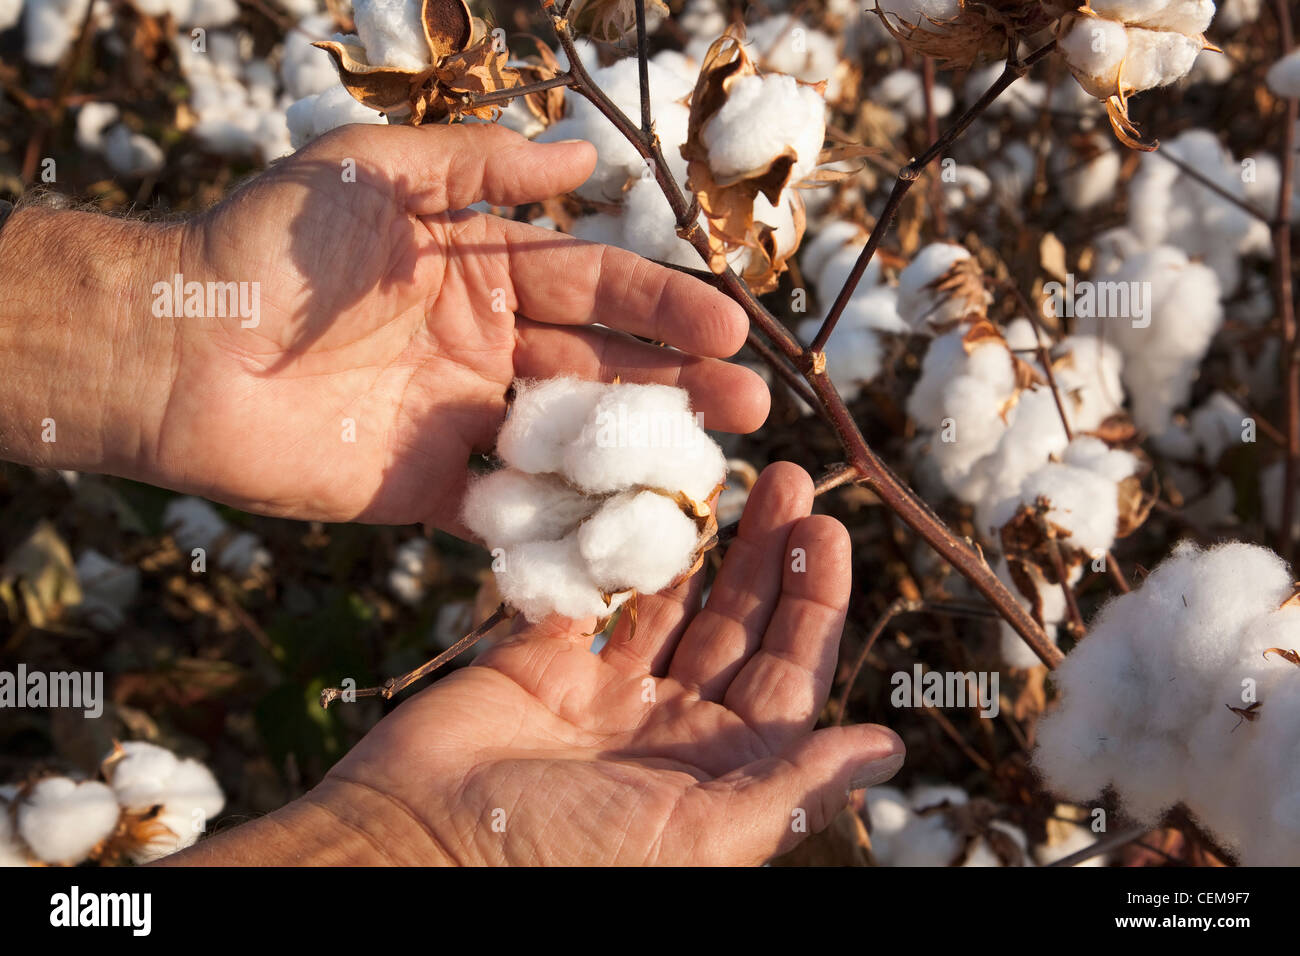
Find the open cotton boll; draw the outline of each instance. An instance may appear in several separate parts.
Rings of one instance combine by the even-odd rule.
[[[386,578],[389,589],[404,603],[416,607],[424,597],[427,582],[436,566],[436,559],[431,542],[422,537],[408,539],[397,547],[393,565]]]
[[[807,83],[827,82],[825,96],[827,100],[836,101],[840,92],[840,84],[838,76],[839,58],[836,41],[825,33],[789,15],[778,15],[756,22],[746,28],[746,39],[764,70],[791,75]]]
[[[654,491],[625,493],[611,498],[578,529],[579,551],[587,563],[596,584],[609,592],[630,587],[647,594],[659,592],[689,568],[698,540],[698,532],[694,521],[686,516],[674,501]]]
[[[136,813],[146,813],[157,807],[161,808],[152,819],[167,829],[165,833],[150,831],[147,840],[129,847],[129,854],[135,863],[146,863],[192,845],[202,831],[204,822],[216,816],[224,806],[225,798],[214,776],[206,766],[191,758],[180,759],[166,749],[144,741],[131,741],[119,745],[120,751],[110,755],[106,764],[106,775],[118,801],[124,809]]]
[[[865,244],[865,240],[855,240],[839,246],[826,260],[814,280],[815,287],[824,304],[829,307],[849,277]],[[866,291],[881,284],[882,276],[879,260],[874,257],[868,264],[855,290]]]
[[[91,101],[79,107],[76,118],[76,142],[80,148],[89,152],[102,152],[104,148],[104,133],[107,128],[118,121],[120,114],[118,107],[111,103]]]
[[[922,120],[926,117],[925,96],[923,80],[919,73],[908,69],[899,69],[888,73],[872,91],[872,100],[902,112],[907,119],[914,121]],[[935,84],[931,91],[931,107],[936,117],[942,117],[951,112],[955,99],[951,89],[941,84]]]
[[[1100,835],[1094,833],[1086,827],[1075,824],[1062,825],[1061,832],[1053,842],[1039,844],[1034,847],[1034,856],[1039,866],[1047,866],[1092,846],[1098,841]],[[1105,867],[1110,859],[1109,854],[1099,853],[1082,862],[1074,865],[1078,867]]]
[[[421,19],[421,3],[417,0],[354,0],[353,12],[357,33],[365,49],[368,63],[408,70],[419,70],[432,62]]]
[[[1230,448],[1237,447],[1245,440],[1245,430],[1251,420],[1240,404],[1224,392],[1217,390],[1189,415],[1190,432],[1200,452],[1201,459],[1206,465],[1215,466],[1224,452]]]
[[[107,162],[116,173],[123,176],[140,177],[155,174],[161,170],[165,161],[161,147],[146,136],[132,131],[124,124],[118,123],[108,129],[103,138],[103,153]]]
[[[1039,115],[1047,99],[1048,91],[1044,84],[1026,77],[1015,79],[988,107],[987,112],[991,115],[1005,114],[1019,122],[1028,121]],[[976,102],[1001,76],[1005,68],[1005,60],[999,60],[986,66],[973,68],[968,74],[962,88],[963,99],[969,104]]]
[[[684,390],[662,385],[622,385],[609,388],[600,395],[583,422],[580,434],[564,448],[562,472],[570,482],[590,494],[604,494],[642,485],[683,494],[702,504],[726,477],[726,460],[720,448],[697,423]]]
[[[1266,75],[1266,83],[1271,91],[1276,95],[1282,98],[1300,98],[1300,49],[1296,49],[1280,59],[1271,66]]]
[[[1058,40],[1058,48],[1080,84],[1093,96],[1104,99],[1118,92],[1121,68],[1124,64],[1129,44],[1127,32],[1122,24],[1113,20],[1091,17],[1080,17]]]
[[[992,182],[987,174],[975,167],[967,165],[957,165],[950,168],[951,178],[942,183],[945,205],[950,209],[956,211],[979,204],[989,196],[992,190]]]
[[[883,13],[897,21],[932,32],[938,32],[943,28],[932,22],[953,19],[961,13],[961,0],[878,0],[877,5]]]
[[[552,475],[532,474],[507,468],[496,471],[472,481],[465,498],[464,521],[471,531],[485,541],[490,548],[501,548],[529,541],[554,540],[563,536],[594,511],[598,503],[587,498]]]
[[[1152,434],[1159,434],[1169,426],[1174,409],[1187,400],[1200,363],[1223,319],[1219,282],[1213,270],[1203,264],[1191,262],[1183,251],[1169,246],[1160,246],[1131,256],[1106,277],[1112,291],[1126,294],[1107,299],[1104,317],[1080,315],[1076,302],[1077,329],[1084,334],[1098,334],[1116,345],[1124,356],[1123,381],[1132,402],[1132,416],[1137,425]]]
[[[917,331],[962,319],[973,310],[980,311],[992,300],[987,292],[974,293],[974,300],[968,294],[958,294],[936,287],[953,267],[973,258],[965,248],[954,243],[936,242],[921,249],[899,276],[898,291],[899,296],[898,305],[900,315]]]
[[[869,830],[873,855],[881,865],[892,865],[896,846],[895,840],[915,818],[914,814],[903,792],[896,788],[887,786],[869,787],[865,796],[870,824]]]
[[[120,814],[120,808],[113,792],[107,785],[96,781],[77,782],[65,777],[52,777],[39,781],[17,805],[17,832],[36,857],[50,864],[75,864],[83,861],[98,844],[114,833]]]
[[[798,183],[814,169],[825,139],[825,102],[813,87],[799,83],[794,77],[782,74],[742,75],[730,85],[726,101],[701,130],[702,142],[707,151],[710,169],[720,184],[735,181],[763,172],[788,149],[794,149],[795,159],[788,182]]]
[[[826,295],[820,280],[820,273],[831,257],[851,242],[858,240],[865,243],[861,227],[855,223],[844,220],[836,220],[819,227],[815,232],[811,230],[806,234],[800,250],[800,262],[803,275],[812,281],[820,294]]]
[[[607,616],[620,605],[626,595],[615,595],[608,604],[580,552],[576,532],[556,541],[540,541],[528,542],[507,548],[503,557],[503,570],[497,573],[497,581],[503,600],[531,622],[536,623],[553,614],[573,619],[600,618]]]
[[[24,57],[33,65],[43,67],[54,67],[59,63],[77,36],[91,0],[27,0],[23,19],[25,35]]]
[[[621,217],[621,238],[615,244],[647,258],[698,269],[702,264],[699,255],[691,244],[677,235],[675,215],[657,182],[651,176],[635,180],[625,194],[623,213]]]
[[[97,630],[110,631],[120,626],[125,618],[125,609],[134,599],[139,589],[140,573],[138,568],[117,562],[92,549],[87,549],[77,558],[76,571],[82,595],[77,612]]]
[[[881,371],[886,352],[885,344],[879,333],[907,334],[910,330],[897,314],[897,294],[891,287],[877,286],[849,299],[825,347],[826,371],[845,400],[857,398],[863,385],[875,379]],[[825,319],[817,318],[802,322],[797,332],[805,343],[811,343]]]
[[[237,576],[243,576],[268,567],[272,558],[254,534],[247,532],[230,533],[230,528],[212,505],[202,499],[186,496],[170,500],[163,512],[163,524],[170,532],[179,550],[189,558],[196,549],[201,549],[217,561],[220,567]]]
[[[1052,169],[1061,188],[1061,194],[1067,206],[1075,212],[1083,212],[1111,199],[1114,195],[1121,168],[1121,155],[1111,144],[1110,138],[1096,131],[1079,145],[1058,146],[1052,155]]]
[[[19,21],[25,0],[0,0],[0,31],[7,30],[16,25]],[[0,848],[0,853],[4,852]]]
[[[496,450],[503,461],[515,468],[529,473],[560,472],[563,468],[565,449],[581,434],[587,419],[606,390],[604,384],[568,377],[536,381],[518,380],[514,383],[515,397],[508,416],[498,436]]]
[[[300,149],[316,138],[338,127],[350,124],[382,125],[386,123],[385,117],[359,102],[336,79],[334,85],[317,94],[309,95],[291,104],[285,113],[290,141],[294,149]]]
[[[306,17],[297,24],[297,28],[287,32],[282,49],[280,73],[286,92],[295,100],[322,92],[336,85],[341,85],[329,54],[324,50],[311,45],[315,38],[328,38],[334,34],[335,26],[332,14],[319,14]]]

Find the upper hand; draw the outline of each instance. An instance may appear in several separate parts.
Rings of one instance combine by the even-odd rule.
[[[489,451],[505,412],[505,395],[512,378],[562,375],[679,384],[687,388],[707,428],[752,431],[766,418],[769,397],[759,377],[747,369],[718,361],[743,345],[747,324],[741,308],[706,284],[623,251],[465,209],[478,200],[510,206],[574,189],[590,174],[596,154],[588,143],[534,144],[499,126],[467,125],[426,128],[355,126],[336,131],[264,173],[183,230],[177,270],[187,281],[260,282],[260,311],[255,328],[239,317],[178,319],[166,352],[169,383],[149,452],[156,482],[259,512],[300,518],[395,523],[422,521],[460,533],[459,508],[471,453]],[[674,346],[668,349],[638,342],[628,332]]]

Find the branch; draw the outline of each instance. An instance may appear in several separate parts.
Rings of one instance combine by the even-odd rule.
[[[647,35],[645,4],[645,0],[635,0],[637,43],[641,121],[641,133],[650,138],[653,130],[649,89]]]
[[[499,624],[512,616],[516,612],[503,603],[486,619],[448,649],[416,669],[398,677],[388,679],[382,685],[351,691],[354,698],[381,697],[387,700],[417,681],[422,679],[473,646]],[[323,709],[328,708],[333,701],[340,699],[348,692],[341,688],[334,687],[323,689],[319,700]]]
[[[518,97],[548,90],[557,87],[570,87],[573,83],[572,73],[566,72],[545,80],[484,93],[471,92],[464,94],[464,102],[466,106],[473,108],[484,106],[508,103]]]
[[[943,520],[908,488],[871,449],[827,374],[809,362],[809,352],[803,349],[788,329],[760,303],[752,291],[728,266],[716,277],[719,287],[741,305],[751,322],[779,353],[798,365],[846,453],[846,464],[856,470],[865,485],[979,591],[1049,667],[1055,667],[1064,656],[1000,580],[975,548],[956,538]],[[559,44],[566,54],[574,80],[573,89],[598,108],[649,165],[674,214],[679,236],[689,242],[707,264],[711,253],[707,235],[699,222],[699,204],[693,197],[689,202],[669,171],[656,138],[641,131],[593,81],[577,55],[570,27],[562,17],[550,16]],[[1054,47],[1050,42],[1021,63],[1009,63],[1003,76],[947,134],[912,165],[918,170],[940,153],[1003,90]],[[878,245],[885,226],[879,220],[872,239]],[[553,9],[555,0],[541,0],[544,11]],[[859,278],[870,256],[855,266]],[[842,296],[858,281],[852,278]]]
[[[1031,66],[1049,54],[1055,47],[1055,41],[1050,41],[1022,61],[1009,56],[1001,75],[976,102],[921,155],[899,170],[895,184],[877,221],[847,280],[808,350],[809,356],[823,351],[827,342],[910,187],[919,177],[924,168],[941,155],[1012,83],[1025,75]]]

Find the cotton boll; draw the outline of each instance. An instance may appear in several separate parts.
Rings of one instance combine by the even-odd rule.
[[[880,864],[886,866],[894,865],[896,845],[895,840],[916,817],[904,794],[897,788],[886,786],[868,788],[865,796],[870,822],[870,834],[873,855]]]
[[[675,215],[657,182],[651,177],[635,180],[625,195],[621,239],[617,244],[644,257],[687,267],[697,268],[701,266],[700,257],[691,244],[677,235]]]
[[[1202,40],[1178,32],[1129,28],[1127,48],[1120,80],[1123,87],[1138,90],[1145,90],[1167,85],[1187,75],[1202,47]]]
[[[529,541],[554,540],[564,536],[595,510],[598,503],[587,498],[554,476],[530,474],[512,469],[502,469],[472,481],[465,498],[464,519],[467,527],[491,548],[502,548]]]
[[[865,245],[865,240],[856,240],[842,245],[829,256],[814,279],[815,288],[827,307],[832,303],[850,275]],[[879,260],[873,257],[872,261],[868,264],[855,290],[867,291],[881,283],[882,276]]]
[[[922,248],[899,276],[899,314],[916,330],[962,319],[973,309],[987,304],[992,298],[986,293],[980,293],[974,303],[967,296],[936,288],[953,266],[971,259],[970,253],[963,247],[954,243],[938,242]]]
[[[1033,853],[1039,866],[1047,866],[1092,846],[1098,841],[1099,836],[1086,827],[1069,823],[1063,827],[1063,831],[1056,840],[1035,846]],[[1079,867],[1105,867],[1109,861],[1109,854],[1101,853],[1075,865]]]
[[[1082,87],[1095,97],[1105,98],[1118,93],[1121,68],[1124,64],[1129,44],[1127,32],[1122,24],[1112,20],[1090,17],[1080,17],[1058,40],[1058,48]]]
[[[497,454],[512,467],[530,473],[558,472],[562,470],[566,447],[578,438],[588,417],[608,388],[604,384],[565,377],[534,382],[515,381],[515,399],[497,440]]]
[[[533,541],[507,548],[503,557],[504,569],[496,575],[503,600],[531,622],[536,623],[553,614],[572,619],[603,618],[619,606],[624,596],[615,595],[608,604],[590,574],[587,564],[580,553],[576,533],[556,541]]]
[[[207,556],[216,560],[221,568],[238,577],[246,576],[269,566],[272,558],[256,536],[248,532],[230,533],[231,529],[210,504],[198,498],[181,497],[170,500],[163,512],[163,524],[171,533],[179,549],[188,556],[197,549],[207,552]]]
[[[137,568],[119,563],[92,549],[87,549],[78,558],[76,570],[82,596],[78,609],[79,614],[98,630],[110,631],[120,627],[125,618],[125,609],[134,599],[139,589],[140,573]]]
[[[336,82],[335,86],[296,102],[288,108],[286,116],[290,138],[294,149],[300,149],[314,139],[336,128],[351,124],[381,125],[387,123],[383,116],[355,100],[341,84]]]
[[[76,118],[76,142],[79,147],[88,152],[102,152],[104,148],[104,131],[119,120],[120,112],[116,104],[91,101],[79,107]]]
[[[112,834],[118,823],[120,808],[112,790],[104,784],[95,781],[77,782],[64,777],[51,777],[38,782],[17,806],[17,832],[38,859],[50,864],[75,864],[83,861],[98,844]]]
[[[103,137],[103,150],[105,158],[114,171],[120,175],[135,177],[152,175],[162,170],[165,161],[162,149],[148,137],[132,132],[125,124],[119,123],[109,128]]]
[[[148,841],[130,848],[131,858],[138,863],[150,862],[193,844],[203,830],[199,825],[218,814],[224,806],[224,796],[215,778],[207,767],[192,758],[180,759],[164,748],[142,741],[131,741],[119,745],[120,753],[111,754],[106,765],[106,775],[119,804],[130,812],[143,813],[162,807],[153,819],[168,829],[168,833],[153,833]]]
[[[945,784],[918,784],[909,791],[909,802],[912,810],[918,813],[945,805],[952,806],[958,806],[966,804],[969,798],[966,792],[959,787]]]
[[[806,236],[800,251],[800,260],[802,271],[805,277],[809,278],[822,294],[826,294],[819,278],[821,271],[833,255],[851,242],[858,240],[865,242],[860,225],[848,221],[838,220],[822,226],[814,232],[810,230]]]
[[[956,211],[981,203],[992,192],[992,182],[984,172],[972,166],[958,165],[951,168],[952,178],[943,182],[943,189],[945,204],[949,209]]]
[[[308,16],[299,22],[296,29],[290,31],[285,35],[280,72],[286,92],[295,100],[319,93],[339,84],[339,79],[330,56],[326,51],[311,45],[314,39],[330,37],[334,29],[333,16],[326,14]]]
[[[1109,138],[1099,133],[1093,133],[1078,147],[1060,147],[1053,154],[1052,165],[1057,180],[1061,185],[1061,193],[1068,207],[1075,212],[1082,212],[1095,207],[1113,197],[1120,173],[1121,161],[1119,153],[1111,144]]]
[[[1276,95],[1284,99],[1293,98],[1300,98],[1300,49],[1296,49],[1280,59],[1269,68],[1266,77],[1266,83],[1271,91]]]
[[[918,27],[929,32],[939,32],[942,28],[933,22],[953,19],[961,13],[961,0],[879,0],[877,5],[884,14],[898,22]]]
[[[924,85],[921,77],[915,70],[899,69],[886,75],[872,91],[872,100],[901,111],[906,118],[913,121],[923,120],[926,115]],[[954,106],[955,98],[950,88],[941,84],[935,84],[931,91],[931,107],[935,116],[941,118],[949,114]]]
[[[1047,99],[1047,86],[1024,76],[1013,81],[998,98],[993,101],[986,110],[992,115],[1008,115],[1018,122],[1028,122],[1038,116]],[[1000,78],[1005,68],[1005,59],[982,67],[976,67],[970,71],[963,86],[963,99],[972,105]]]
[[[726,460],[721,450],[697,424],[683,390],[661,385],[622,385],[601,395],[586,417],[580,434],[564,449],[562,473],[575,485],[590,494],[608,493],[640,485],[684,494],[701,504],[726,477]]]
[[[910,331],[897,314],[895,290],[879,286],[861,294],[856,294],[849,299],[825,347],[826,370],[844,400],[856,398],[860,392],[862,385],[875,379],[880,372],[885,355],[885,344],[879,332],[902,334]],[[822,326],[822,318],[808,320],[799,326],[799,336],[809,344]]]
[[[24,18],[25,41],[24,56],[32,65],[43,67],[54,67],[58,65],[76,38],[91,0],[27,0]]]
[[[709,166],[718,182],[725,184],[763,172],[788,148],[792,148],[796,158],[789,177],[790,184],[802,180],[815,166],[825,138],[825,107],[823,98],[814,88],[798,83],[793,77],[782,74],[740,76],[730,85],[726,101],[701,130],[702,143],[708,152]]]
[[[0,31],[8,30],[18,23],[24,4],[24,0],[0,0]],[[4,843],[0,841],[0,847]]]
[[[410,606],[416,606],[423,600],[427,583],[437,563],[431,543],[425,537],[410,538],[397,547],[393,565],[387,576],[388,587],[402,602]]]
[[[1116,347],[1096,336],[1086,335],[1071,335],[1062,340],[1055,350],[1054,371],[1058,392],[1073,431],[1089,431],[1097,429],[1108,418],[1121,412],[1126,396],[1122,385],[1123,355]]]
[[[840,94],[838,73],[839,59],[836,41],[826,34],[788,15],[780,15],[756,22],[746,29],[746,38],[763,70],[791,75],[802,81],[810,83],[827,82],[825,98],[833,102]]]
[[[995,197],[1002,206],[1017,207],[1034,182],[1037,170],[1037,159],[1032,149],[1025,143],[1018,141],[1009,144],[988,166],[988,172]]]
[[[695,524],[674,501],[656,492],[626,492],[607,501],[578,531],[579,550],[598,586],[607,591],[620,591],[629,587],[650,595],[662,590],[689,568],[697,544],[698,534]]]
[[[353,9],[357,32],[365,49],[368,63],[408,70],[420,70],[431,62],[421,20],[421,4],[415,0],[354,0]]]
[[[1247,426],[1248,415],[1236,401],[1222,391],[1215,391],[1204,403],[1196,408],[1189,417],[1190,430],[1201,452],[1203,462],[1211,466],[1215,466],[1226,449],[1237,446],[1244,440],[1243,431]]]

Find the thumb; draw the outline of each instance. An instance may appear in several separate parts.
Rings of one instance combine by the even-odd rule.
[[[330,140],[329,151],[358,158],[358,164],[366,163],[394,189],[396,199],[412,216],[431,215],[463,209],[479,201],[505,206],[544,200],[572,190],[588,179],[596,164],[596,149],[588,142],[577,140],[544,144],[532,142],[516,132],[496,124],[472,123],[451,125],[407,126],[351,126]]]
[[[806,837],[825,828],[846,803],[850,790],[885,783],[902,766],[905,748],[899,736],[886,728],[874,725],[825,728],[801,739],[781,755],[756,761],[718,779],[697,786],[683,798],[681,828],[676,817],[670,825],[685,842],[686,863],[697,865],[756,865],[793,848]]]

